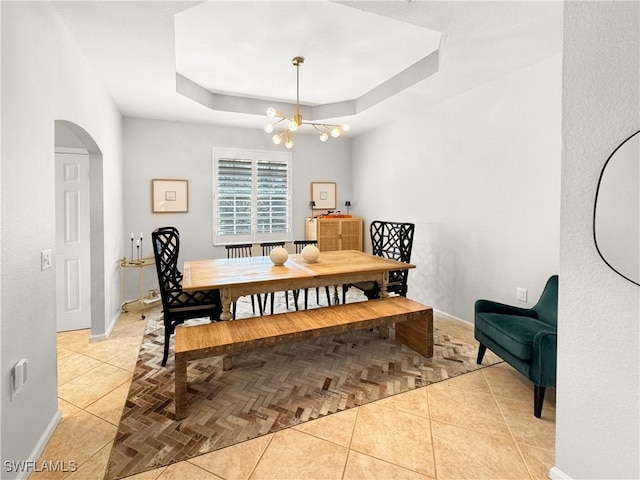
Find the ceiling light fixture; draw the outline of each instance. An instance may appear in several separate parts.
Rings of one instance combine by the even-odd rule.
[[[267,123],[264,128],[267,133],[272,133],[275,126],[286,120],[288,124],[286,129],[279,133],[275,133],[272,138],[273,144],[280,145],[284,139],[284,146],[288,149],[293,148],[293,132],[303,125],[310,125],[318,132],[320,141],[324,142],[328,140],[329,136],[335,138],[339,137],[342,133],[349,131],[349,125],[345,124],[341,125],[311,122],[303,120],[300,110],[299,95],[299,68],[304,62],[304,57],[294,57],[292,63],[296,68],[296,114],[292,117],[282,114],[272,107],[266,110],[267,116],[272,119],[278,119],[271,123]]]

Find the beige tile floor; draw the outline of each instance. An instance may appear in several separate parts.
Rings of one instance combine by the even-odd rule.
[[[326,417],[172,465],[128,478],[150,480],[249,479],[546,479],[554,461],[555,419],[555,390],[547,391],[542,420],[532,414],[533,388],[527,380],[509,366],[500,364],[449,380]],[[109,340],[90,344],[88,330],[58,333],[58,365],[59,405],[63,417],[40,460],[75,462],[79,467],[75,472],[58,474],[34,473],[31,479],[60,478],[91,480],[103,478],[111,447],[129,387],[146,321],[136,313],[122,314]],[[474,342],[472,326],[436,314],[435,325],[466,342]]]

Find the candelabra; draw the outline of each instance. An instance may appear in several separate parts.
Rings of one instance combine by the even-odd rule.
[[[131,233],[131,252],[130,263],[140,263],[142,260],[142,250],[143,234],[141,231],[140,235],[139,240],[136,240],[136,254],[134,257],[134,240],[135,238],[134,233]]]

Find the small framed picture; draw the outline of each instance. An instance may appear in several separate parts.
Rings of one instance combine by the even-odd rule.
[[[152,213],[183,213],[188,212],[188,203],[189,197],[188,184],[188,180],[178,179],[152,179]]]
[[[311,198],[315,205],[312,209],[328,210],[332,210],[336,208],[336,182],[311,182]]]

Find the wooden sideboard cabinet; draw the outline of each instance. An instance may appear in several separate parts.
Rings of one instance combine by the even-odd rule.
[[[362,218],[353,217],[351,218],[307,218],[305,221],[305,239],[310,240],[317,240],[319,251],[352,250],[362,251],[363,245],[363,223]]]

